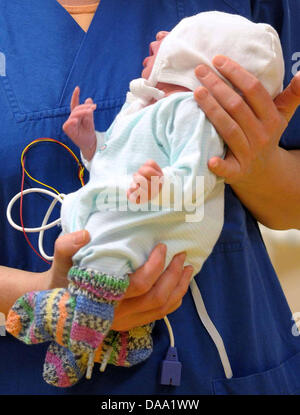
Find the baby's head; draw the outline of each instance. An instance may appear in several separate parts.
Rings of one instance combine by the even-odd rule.
[[[166,83],[182,86],[193,91],[201,84],[193,71],[199,64],[203,63],[209,66],[220,75],[213,66],[211,62],[215,55],[226,55],[238,63],[260,80],[264,86],[273,98],[282,90],[284,71],[284,64],[281,46],[277,32],[269,25],[260,23],[256,24],[241,16],[214,11],[201,13],[184,19],[177,24],[170,33],[166,32],[158,32],[155,42],[150,43],[150,56],[144,60],[142,76],[148,80],[151,86],[155,86],[159,83]]]

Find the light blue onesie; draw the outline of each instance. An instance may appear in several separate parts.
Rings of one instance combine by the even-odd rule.
[[[111,275],[121,276],[133,271],[145,263],[155,245],[161,242],[167,245],[166,267],[175,254],[186,250],[186,265],[191,264],[194,268],[193,275],[197,274],[214,247],[223,226],[224,214],[224,183],[208,170],[207,161],[213,156],[224,157],[224,146],[223,142],[194,99],[192,92],[179,92],[159,100],[155,103],[131,114],[126,114],[127,101],[107,132],[98,134],[98,148],[88,167],[90,171],[90,180],[83,188],[66,196],[62,206],[62,229],[67,233],[87,228],[91,236],[91,242],[82,248],[73,258],[74,265]],[[172,179],[184,176],[183,194],[192,193],[193,199],[180,210],[174,204],[174,199],[169,207],[157,203],[152,210],[142,210],[149,205],[135,205],[126,200],[126,193],[134,173],[149,159],[154,159],[163,170],[165,182],[163,190]],[[197,210],[204,207],[205,214],[192,218],[188,223],[187,209],[193,207],[191,203],[196,201]],[[118,208],[114,208],[113,197],[117,185],[123,198]],[[196,187],[196,176],[204,177],[204,187]],[[107,148],[101,147],[104,139]]]

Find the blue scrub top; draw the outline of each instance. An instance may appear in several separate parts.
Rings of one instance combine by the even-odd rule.
[[[298,0],[257,1],[241,0],[101,0],[89,30],[85,33],[59,3],[52,0],[30,0],[2,0],[0,4],[0,156],[1,174],[0,198],[1,264],[31,271],[43,271],[48,267],[28,247],[21,233],[11,228],[5,217],[6,204],[20,190],[20,153],[27,143],[38,137],[52,137],[60,140],[79,153],[62,131],[62,125],[68,116],[70,98],[75,85],[81,86],[81,99],[91,96],[97,104],[95,122],[97,130],[106,130],[123,104],[130,79],[140,76],[143,58],[147,55],[148,44],[159,30],[169,30],[182,18],[208,9],[240,14],[255,21],[271,23],[278,31],[282,41],[286,64],[285,85],[292,77],[294,51],[300,51],[299,21],[300,5]],[[265,248],[256,221],[227,185],[225,197],[225,224],[219,240],[196,280],[202,294],[209,314],[224,340],[233,371],[233,379],[226,379],[214,344],[199,319],[190,292],[184,297],[182,306],[170,316],[180,359],[183,365],[181,387],[163,386],[159,384],[160,365],[169,345],[168,333],[162,321],[157,322],[154,331],[154,352],[146,362],[130,369],[110,366],[101,374],[95,367],[92,381],[83,380],[71,389],[57,389],[46,384],[42,378],[42,366],[48,344],[27,346],[8,335],[0,338],[0,394],[227,394],[297,394],[300,390],[300,338],[293,336],[291,313]],[[75,162],[60,147],[53,144],[41,144],[31,150],[26,160],[26,165],[33,176],[66,194],[80,187]],[[39,226],[50,202],[43,197],[35,195],[25,200],[24,221],[27,226]],[[281,141],[285,148],[300,148],[300,115],[298,111]],[[46,252],[53,252],[53,242],[59,232],[58,228],[46,234]],[[28,181],[28,186],[35,187],[34,183]],[[31,235],[32,240],[36,245],[36,237]]]

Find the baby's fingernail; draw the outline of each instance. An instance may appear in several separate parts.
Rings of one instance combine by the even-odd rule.
[[[82,231],[79,231],[75,233],[74,233],[73,237],[73,241],[75,245],[79,245],[83,243],[85,241],[86,237],[86,231],[84,230],[80,230]]]

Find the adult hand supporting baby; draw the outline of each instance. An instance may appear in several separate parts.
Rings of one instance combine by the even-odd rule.
[[[87,230],[82,230],[75,232],[71,233],[60,236],[55,242],[54,253],[54,257],[52,265],[50,269],[46,273],[47,287],[43,289],[64,288],[68,286],[67,274],[69,270],[72,266],[72,257],[76,252],[90,241],[90,236]]]
[[[300,72],[295,76],[287,88],[273,100],[263,86],[255,77],[229,58],[222,56],[214,57],[213,63],[220,73],[242,92],[244,99],[215,74],[207,65],[200,65],[196,68],[195,72],[203,86],[196,89],[194,95],[199,105],[213,124],[228,146],[227,154],[224,160],[214,157],[208,163],[209,169],[218,176],[224,177],[226,183],[230,184],[239,198],[258,220],[267,226],[276,229],[300,228],[300,217],[298,208],[300,201],[300,150],[287,151],[279,146],[279,140],[300,103]]]
[[[151,253],[146,263],[135,272],[130,275],[130,285],[123,299],[115,311],[115,316],[112,329],[119,331],[125,331],[135,327],[143,325],[162,318],[166,315],[174,311],[181,305],[182,299],[188,289],[191,276],[193,270],[191,266],[187,266],[183,268],[185,257],[184,252],[175,256],[165,271],[164,270],[166,253],[166,246],[162,244],[158,244]],[[68,285],[67,276],[68,271],[72,264],[72,256],[83,246],[91,240],[87,231],[79,231],[74,233],[63,235],[56,240],[55,247],[54,260],[51,268],[46,272],[47,276],[47,286],[39,289],[47,289],[65,287]]]
[[[166,252],[166,246],[162,244],[158,244],[153,250],[145,264],[130,275],[130,285],[123,299],[119,304],[115,311],[115,317],[113,322],[112,329],[119,331],[126,331],[132,328],[146,324],[161,319],[166,315],[171,313],[180,307],[183,297],[188,289],[193,270],[192,266],[184,266],[185,257],[185,253],[176,254],[164,272]]]

